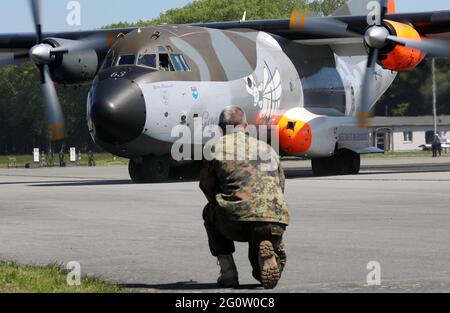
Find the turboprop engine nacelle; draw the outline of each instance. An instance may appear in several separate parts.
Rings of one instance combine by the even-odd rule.
[[[398,72],[404,72],[413,69],[419,65],[425,57],[427,55],[418,49],[411,48],[397,44],[391,43],[381,50],[380,53],[379,61],[384,68],[387,69]],[[388,30],[390,35],[396,36],[402,38],[421,41],[421,37],[415,28],[407,24],[386,20],[385,19],[384,23]]]
[[[337,131],[336,124],[331,123],[330,118],[326,116],[315,115],[303,108],[295,108],[286,112],[279,120],[277,124],[279,131],[279,140],[280,150],[285,154],[310,157],[332,155],[335,150],[337,139]]]
[[[92,80],[96,75],[99,65],[99,58],[96,51],[93,49],[77,49],[78,41],[56,38],[45,38],[42,45],[36,46],[36,49],[40,49],[42,59],[49,58],[50,63],[49,63],[51,74],[53,80],[61,83],[70,84],[80,83]],[[55,49],[62,52],[53,53],[54,48]]]

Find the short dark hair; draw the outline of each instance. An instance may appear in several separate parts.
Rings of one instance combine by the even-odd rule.
[[[246,115],[245,113],[240,107],[236,106],[228,106],[221,112],[219,120],[219,126],[225,133],[227,125],[228,126],[233,126],[235,127],[240,126],[244,126],[247,122]]]

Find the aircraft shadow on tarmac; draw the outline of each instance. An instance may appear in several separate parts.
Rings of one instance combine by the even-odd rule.
[[[108,180],[88,180],[66,181],[49,181],[33,182],[28,186],[35,187],[66,187],[87,186],[91,186],[114,185],[126,185],[134,183],[130,180],[117,179],[119,180],[106,179]]]
[[[99,178],[94,180],[84,180],[62,181],[44,181],[22,182],[0,183],[1,184],[27,184],[32,187],[69,187],[92,186],[119,185],[125,185],[134,184],[131,180],[117,179],[118,180],[110,179],[100,180]],[[296,178],[309,177],[313,177],[312,171],[308,170],[300,171],[296,170],[292,171],[286,169],[285,173],[287,179]],[[198,177],[194,176],[187,176],[183,177],[171,177],[166,183],[177,183],[194,182],[198,182]],[[160,184],[158,183],[148,183],[151,184]]]
[[[165,284],[121,284],[120,287],[128,289],[146,289],[167,290],[213,290],[218,289],[217,284],[213,283],[200,283],[193,281],[186,282],[180,282]],[[261,285],[255,284],[248,284],[246,285],[241,285],[235,290],[255,290],[261,287]]]
[[[48,187],[93,186],[118,185],[129,185],[134,183],[130,180],[126,179],[106,179],[104,180],[96,179],[94,180],[83,180],[61,181],[42,181],[22,182],[0,183],[0,185],[5,184],[28,184],[32,187]],[[444,166],[440,168],[433,168],[425,166],[423,168],[409,167],[408,168],[399,166],[400,167],[372,168],[363,168],[361,174],[353,176],[356,181],[358,176],[379,175],[406,174],[404,173],[436,173],[449,171],[449,166]],[[327,176],[315,177],[310,169],[288,168],[285,171],[285,175],[287,179],[308,178],[322,178],[338,179],[344,176],[332,176],[334,175]],[[165,183],[198,182],[198,177],[190,175],[186,176],[172,177]]]

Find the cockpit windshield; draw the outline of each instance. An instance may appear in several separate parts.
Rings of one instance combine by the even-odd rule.
[[[127,65],[133,65],[135,64],[136,56],[134,55],[121,55],[118,60],[117,64],[118,66]]]
[[[141,53],[136,56],[131,54],[121,55],[117,57],[114,57],[113,53],[108,54],[101,69],[107,69],[113,66],[124,66],[135,65],[150,68],[155,70],[173,72],[187,72],[192,71],[182,54],[170,53],[168,51],[164,52],[156,53],[149,53],[145,52]]]
[[[142,54],[138,56],[138,61],[137,65],[148,67],[153,69],[157,69],[157,55],[155,54]]]
[[[159,69],[163,71],[175,71],[175,69],[170,59],[169,58],[169,54],[164,53],[160,53],[162,54],[159,54]]]

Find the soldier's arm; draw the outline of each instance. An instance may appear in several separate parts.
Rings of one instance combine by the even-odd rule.
[[[200,174],[200,185],[199,183],[200,188],[203,192],[209,202],[215,202],[216,200],[217,182],[217,177],[211,162],[204,160],[203,163],[202,168]]]
[[[281,188],[282,188],[283,193],[284,193],[285,187],[285,176],[284,171],[282,167],[281,162],[279,164],[278,170],[278,174]]]

